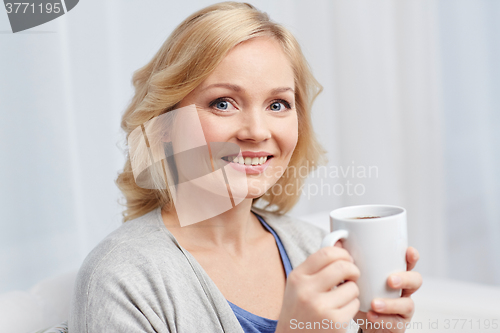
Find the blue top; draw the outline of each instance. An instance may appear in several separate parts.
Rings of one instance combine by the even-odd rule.
[[[228,301],[229,304],[241,325],[245,333],[273,333],[275,332],[278,321],[255,315],[247,311]],[[254,213],[262,224],[275,238],[285,271],[287,277],[292,268],[289,258],[277,234],[269,226],[262,217]]]

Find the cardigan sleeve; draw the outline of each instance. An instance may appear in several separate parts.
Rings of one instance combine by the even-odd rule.
[[[69,326],[69,331],[73,333],[114,332],[141,333],[145,332],[152,333],[159,332],[164,333],[171,332],[167,325],[165,314],[173,314],[172,303],[165,290],[161,290],[162,283],[160,275],[148,258],[140,255],[140,253],[128,253],[122,247],[121,251],[112,251],[95,263],[87,261],[81,268],[77,277],[74,296],[70,313]]]

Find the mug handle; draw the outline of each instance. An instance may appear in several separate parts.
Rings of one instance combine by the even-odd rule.
[[[334,246],[337,241],[341,239],[346,239],[350,233],[346,230],[337,230],[327,235],[323,240],[321,246],[321,248],[329,246]]]

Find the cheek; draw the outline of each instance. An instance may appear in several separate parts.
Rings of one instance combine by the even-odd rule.
[[[205,138],[206,142],[223,142],[227,141],[227,133],[229,133],[230,126],[225,125],[226,122],[222,122],[215,117],[206,117],[200,116],[200,121]]]
[[[296,116],[295,118],[280,126],[280,130],[276,134],[276,138],[281,148],[282,153],[285,157],[290,158],[297,144],[298,140],[298,124]]]

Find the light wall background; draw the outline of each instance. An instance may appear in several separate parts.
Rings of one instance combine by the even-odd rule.
[[[290,215],[319,214],[346,205],[373,203],[401,205],[408,210],[410,243],[421,252],[421,261],[416,268],[426,276],[444,277],[500,286],[500,68],[500,0],[271,0],[250,1],[291,30],[297,37],[316,77],[325,88],[314,105],[313,120],[320,141],[328,151],[330,177],[311,176],[302,198]],[[214,1],[153,1],[83,0],[67,14],[51,22],[24,32],[11,34],[6,11],[0,11],[0,293],[15,289],[27,289],[41,279],[77,268],[91,249],[121,223],[120,194],[113,181],[124,164],[124,137],[119,129],[120,116],[133,94],[131,74],[150,59],[176,25],[190,14]],[[330,171],[365,168],[376,167],[377,173],[365,178],[355,175],[332,177]]]

